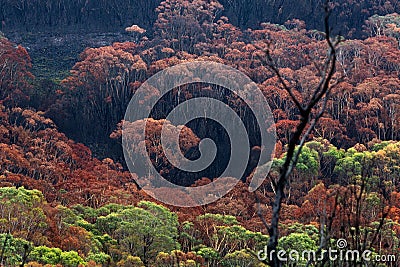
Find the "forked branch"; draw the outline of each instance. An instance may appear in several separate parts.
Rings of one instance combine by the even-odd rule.
[[[284,191],[289,179],[289,177],[297,163],[298,159],[306,140],[315,127],[319,120],[323,116],[332,88],[337,84],[332,82],[336,69],[336,64],[337,58],[336,53],[337,47],[341,41],[338,39],[332,43],[329,22],[330,11],[328,7],[328,3],[325,4],[325,40],[328,47],[328,53],[322,68],[319,71],[320,79],[309,100],[303,101],[307,103],[301,103],[294,93],[294,89],[285,81],[279,69],[274,62],[269,49],[266,51],[266,64],[273,72],[277,77],[283,88],[287,91],[298,110],[300,115],[300,121],[289,141],[285,160],[281,168],[278,180],[275,189],[275,197],[270,225],[267,224],[260,211],[258,213],[264,225],[268,230],[270,237],[268,245],[268,263],[273,267],[277,267],[281,265],[276,252],[279,236],[279,231],[278,226],[282,201],[284,197]],[[317,106],[321,103],[320,107]]]

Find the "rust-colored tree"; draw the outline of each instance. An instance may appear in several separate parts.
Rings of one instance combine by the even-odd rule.
[[[29,91],[31,87],[28,80],[34,77],[30,72],[31,64],[31,59],[26,49],[19,45],[18,46],[0,35],[0,101],[7,105],[13,106],[20,105],[26,105],[29,99]]]

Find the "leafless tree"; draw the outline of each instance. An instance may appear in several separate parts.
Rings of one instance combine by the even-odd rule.
[[[291,99],[297,108],[300,116],[300,121],[291,137],[289,141],[285,160],[280,170],[278,181],[273,182],[275,193],[275,198],[272,211],[272,218],[269,224],[266,222],[260,208],[258,214],[262,220],[264,225],[268,230],[270,237],[268,245],[268,252],[276,251],[278,246],[279,232],[278,226],[279,222],[281,207],[284,196],[284,191],[304,145],[307,139],[324,113],[332,88],[339,82],[333,78],[336,70],[337,55],[336,52],[341,39],[336,37],[336,40],[332,40],[331,31],[329,23],[330,9],[327,2],[325,5],[325,40],[328,47],[328,52],[323,64],[319,69],[315,63],[320,77],[319,82],[312,92],[308,100],[302,101],[295,95],[294,90],[285,80],[273,59],[269,49],[266,50],[266,58],[265,62],[277,77],[281,85],[288,93]],[[282,265],[277,256],[277,253],[272,253],[268,257],[269,264],[273,267],[277,267]]]

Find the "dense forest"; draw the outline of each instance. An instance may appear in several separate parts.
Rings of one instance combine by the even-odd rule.
[[[400,16],[398,1],[335,1],[325,6],[323,2],[211,0],[121,1],[1,0],[0,73],[0,266],[194,266],[198,267],[297,266],[398,266],[394,259],[400,257]],[[132,147],[139,147],[144,141],[152,165],[171,183],[199,188],[218,179],[229,161],[230,142],[221,126],[206,119],[194,121],[183,126],[174,125],[165,118],[176,105],[196,97],[219,99],[236,112],[247,128],[251,151],[244,174],[232,190],[217,201],[206,205],[186,208],[163,204],[138,185],[137,179],[145,179],[148,186],[171,198],[184,198],[188,204],[195,200],[173,189],[159,186],[145,168],[128,169],[121,144],[124,132],[133,132]],[[243,99],[216,85],[185,84],[163,96],[156,107],[140,106],[151,111],[149,118],[126,125],[124,117],[129,102],[143,83],[158,72],[181,63],[207,61],[221,63],[239,70],[255,82],[267,101],[274,117],[276,136],[273,162],[263,184],[253,193],[248,191],[260,154],[260,130],[250,131],[256,122]],[[82,49],[69,73],[63,73],[65,66],[36,66],[28,48],[14,42],[8,35],[32,36],[51,31],[65,34],[73,32],[97,34],[121,30],[127,41]],[[366,262],[361,259],[339,259],[332,261],[325,257],[321,261],[271,262],[260,258],[259,252],[270,246],[274,233],[269,226],[274,219],[283,170],[294,152],[298,157],[284,184],[279,211],[279,234],[276,248],[285,251],[316,251],[347,248],[359,251],[370,251],[373,259],[380,255],[382,262]],[[215,160],[207,169],[194,175],[183,173],[170,162],[163,150],[160,134],[164,126],[173,131],[180,129],[179,142],[181,150],[190,161],[199,158],[200,141],[205,138],[213,138],[218,149]],[[319,102],[306,114],[306,108],[316,89],[326,84],[326,101]],[[160,91],[155,87],[143,100],[159,97]],[[135,138],[144,125],[146,129],[146,141]],[[312,132],[299,131],[302,125],[309,126]],[[185,73],[189,78],[196,75],[189,68]],[[347,241],[346,247],[340,247],[338,241]]]
[[[0,19],[2,23],[1,30],[5,32],[14,31],[74,31],[78,29],[85,32],[92,31],[103,31],[118,30],[136,23],[147,30],[151,30],[153,24],[157,19],[158,14],[156,8],[164,1],[128,0],[117,1],[69,0],[39,0],[35,1],[23,0],[3,0],[0,4]],[[232,24],[242,29],[253,28],[258,28],[261,22],[269,22],[282,24],[288,20],[293,19],[303,20],[310,29],[323,29],[323,18],[319,14],[325,1],[315,0],[298,2],[291,0],[287,1],[255,0],[220,0],[220,5],[215,11],[217,17],[227,16]],[[398,12],[400,8],[398,1],[391,0],[383,1],[363,0],[359,1],[347,0],[339,0],[331,3],[335,6],[332,17],[332,24],[337,32],[349,36],[359,36],[364,35],[363,28],[365,20],[374,15],[384,15]]]

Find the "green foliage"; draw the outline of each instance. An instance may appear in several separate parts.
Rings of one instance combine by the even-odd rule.
[[[121,221],[116,231],[117,237],[123,249],[133,255],[139,255],[145,264],[151,259],[155,259],[158,253],[162,251],[166,251],[168,252],[180,246],[176,241],[178,233],[178,220],[177,215],[171,212],[166,208],[151,202],[146,201],[138,204],[139,207],[133,207],[123,210],[120,214]]]
[[[309,147],[314,147],[310,144],[309,146],[305,145],[302,149],[295,167],[296,170],[304,175],[313,176],[317,176],[319,171],[320,166],[319,155],[317,151]],[[274,171],[278,173],[280,168],[283,164],[285,161],[286,157],[286,153],[284,153],[282,157],[279,159],[274,159],[272,167],[272,171]],[[295,151],[296,154],[298,150],[298,147]]]
[[[297,161],[296,168],[297,170],[307,175],[311,175],[315,176],[318,175],[319,167],[319,157],[318,152],[314,150],[309,148],[308,146],[304,146],[299,156],[298,163]]]
[[[80,227],[90,232],[95,231],[95,226],[92,224],[83,219],[79,219],[75,224]]]
[[[2,212],[0,216],[0,232],[5,233],[10,233],[18,237],[25,239],[29,241],[35,237],[33,241],[37,243],[41,242],[44,237],[42,235],[45,229],[47,228],[46,217],[43,210],[43,206],[45,202],[43,195],[39,190],[28,190],[23,187],[18,188],[12,187],[2,187],[0,190],[0,208]]]
[[[117,243],[117,241],[107,234],[103,234],[105,235],[98,235],[94,236],[94,239],[104,247],[107,247],[109,245],[116,245]]]
[[[206,213],[206,214],[198,216],[197,219],[197,220],[202,221],[207,221],[212,222],[218,225],[234,225],[238,224],[236,217],[229,215],[214,214]]]
[[[120,261],[117,264],[118,267],[144,267],[144,265],[142,261],[139,257],[129,255],[127,258]]]
[[[11,234],[4,234],[0,234],[0,251],[3,255],[2,264],[3,262],[5,266],[16,266],[22,263],[23,257],[24,254],[27,253],[32,245],[31,243],[23,239],[18,238],[14,238]]]
[[[113,236],[118,228],[122,221],[121,214],[117,213],[111,213],[106,216],[101,216],[97,217],[95,225],[96,229],[102,233],[105,233],[111,236]]]
[[[343,149],[339,149],[333,146],[331,146],[328,151],[327,151],[323,153],[324,157],[329,158],[329,157],[336,162],[338,160],[344,157],[345,155],[345,151]]]
[[[111,213],[117,213],[121,211],[126,208],[122,205],[113,203],[111,203],[104,206],[103,206],[96,210],[93,210],[97,217],[100,216],[105,216]],[[86,211],[87,213],[89,212],[87,211]],[[92,213],[91,211],[90,213]]]
[[[120,266],[173,266],[178,258],[183,259],[179,265],[198,267],[203,260],[205,266],[262,266],[254,257],[252,253],[262,249],[268,243],[268,236],[245,229],[234,216],[208,213],[198,216],[194,222],[186,221],[180,225],[178,244],[178,215],[160,205],[147,201],[142,201],[136,206],[125,206],[118,204],[109,204],[97,209],[79,205],[69,208],[60,205],[56,207],[57,224],[63,229],[74,226],[80,227],[89,232],[90,251],[87,255],[77,251],[63,251],[59,248],[40,246],[33,247],[29,241],[9,235],[6,241],[6,234],[0,234],[0,248],[4,249],[4,262],[12,267],[23,262],[23,256],[29,247],[28,260],[50,265],[77,266],[90,261],[99,264],[116,264]],[[357,145],[347,150],[338,149],[328,143],[314,141],[306,144],[301,154],[296,169],[302,175],[316,175],[319,171],[320,163],[334,166],[333,174],[345,183],[353,182],[358,184],[363,178],[367,189],[362,195],[364,203],[363,211],[367,209],[372,217],[379,213],[381,206],[385,204],[381,194],[376,192],[380,182],[396,185],[400,176],[400,142],[379,143],[368,151],[365,146]],[[4,215],[0,220],[0,225],[5,232],[13,222],[19,227],[18,234],[25,233],[24,224],[26,218],[40,229],[46,229],[46,217],[43,210],[45,201],[41,192],[24,188],[0,187],[0,207],[11,214],[11,220]],[[297,250],[300,254],[304,251],[316,251],[319,240],[319,230],[314,225],[296,223],[282,226],[287,235],[280,238],[278,248],[286,251]],[[398,239],[393,229],[398,228],[398,222],[388,223],[381,230],[386,243],[394,241],[392,250],[398,248]],[[378,229],[380,222],[374,222],[359,228],[372,233]],[[274,166],[277,170],[283,159],[274,159]],[[297,266],[303,266],[306,262],[300,261]],[[179,250],[181,245],[184,252]]]
[[[246,249],[250,249],[256,251],[262,248],[267,244],[269,237],[258,232],[253,232],[239,225],[234,225],[232,226],[219,226],[216,235],[214,236],[214,240],[221,240],[220,244],[223,243],[227,249],[225,250]]]
[[[69,251],[65,252],[62,252],[60,258],[60,262],[63,266],[68,267],[76,267],[80,264],[84,264],[85,262],[78,254],[76,251]]]
[[[293,233],[291,234],[283,237],[279,239],[279,247],[280,249],[284,249],[286,251],[295,250],[299,252],[300,252],[308,250],[315,250],[318,248],[314,240],[312,240],[310,236],[308,234],[304,233]]]
[[[92,240],[95,245],[92,249],[93,254],[102,252],[111,256],[115,260],[120,260],[125,254],[138,256],[146,264],[150,261],[154,260],[159,252],[164,251],[168,252],[179,247],[177,240],[178,234],[178,216],[164,207],[148,201],[141,201],[137,207],[131,206],[125,206],[118,204],[109,204],[97,209],[91,209],[79,205],[74,207],[75,215],[75,219],[68,222],[75,221],[75,225],[79,226],[93,233]],[[91,224],[86,220],[93,220],[94,217],[95,224]],[[127,263],[125,259],[121,264]]]
[[[389,144],[393,143],[393,141],[382,141],[382,142],[375,144],[371,147],[371,151],[373,151],[377,152],[377,151],[385,149]]]
[[[87,221],[93,221],[98,217],[98,213],[96,209],[94,209],[91,207],[89,207],[78,204],[79,205],[76,205],[71,208],[72,210],[76,215],[81,217]]]
[[[346,181],[351,181],[352,178],[356,178],[361,176],[362,164],[362,163],[358,160],[362,158],[362,154],[351,151],[348,151],[351,153],[349,153],[343,158],[339,160],[338,161],[335,167],[334,172],[341,180]],[[353,156],[356,155],[357,157]]]
[[[319,230],[316,226],[312,225],[306,225],[297,222],[288,226],[287,225],[287,230],[289,233],[290,234],[294,233],[301,234],[305,234],[308,236],[316,243],[319,241]]]
[[[192,250],[193,247],[197,245],[201,244],[201,240],[197,238],[196,237],[197,230],[195,229],[194,224],[193,222],[186,221],[181,224],[181,227],[179,235],[180,242],[183,250],[188,251]]]
[[[268,241],[268,236],[262,234],[258,232],[253,232],[245,228],[238,223],[237,219],[233,216],[217,214],[206,214],[197,217],[197,221],[201,224],[206,235],[202,237],[202,245],[206,246],[207,248],[200,246],[199,253],[204,253],[205,257],[204,258],[210,257],[214,260],[217,259],[210,256],[214,250],[218,255],[218,257],[224,257],[227,253],[232,253],[237,250],[246,249],[256,251],[263,248]],[[213,249],[209,252],[208,248]]]
[[[34,208],[35,206],[44,202],[44,198],[42,193],[38,190],[28,190],[23,187],[19,187],[18,189],[14,187],[1,187],[0,190],[0,199],[3,203],[6,202],[10,204],[13,203],[20,204],[25,206],[28,208]]]
[[[220,258],[220,256],[218,252],[212,248],[206,247],[201,247],[197,252],[198,255],[202,256],[205,260],[209,261],[216,260]]]
[[[260,262],[256,257],[245,250],[239,250],[241,251],[236,251],[232,253],[227,254],[222,260],[221,262],[222,266],[227,267],[246,267],[250,266],[261,267],[266,266],[266,265]]]
[[[30,260],[38,262],[42,264],[50,264],[54,265],[60,263],[61,259],[62,250],[58,248],[51,248],[44,246],[38,246],[40,247],[35,247],[31,252],[29,256]]]
[[[400,155],[399,157],[400,150],[400,146],[399,142],[381,142],[381,143],[374,145],[370,151],[366,150],[361,152],[354,147],[348,149],[343,157],[338,159],[334,168],[334,176],[338,177],[339,182],[343,184],[360,184],[364,181],[367,185],[367,189],[369,192],[378,190],[378,186],[382,187],[382,180],[385,186],[398,186],[400,174]]]
[[[101,253],[89,253],[89,254],[86,259],[87,262],[92,261],[93,261],[99,264],[105,264],[111,261],[111,257],[107,254],[103,252],[99,252]]]
[[[57,208],[59,218],[61,219],[61,222],[67,225],[74,225],[80,218],[70,209],[61,205],[59,205],[55,208]]]
[[[84,264],[85,262],[78,254],[76,251],[70,251],[64,252],[58,248],[51,248],[44,246],[34,247],[29,256],[30,260],[38,262],[42,264],[50,264],[52,265],[61,264],[66,267],[75,267],[80,264]],[[91,255],[97,259],[105,255],[97,254],[98,257]]]
[[[290,260],[288,255],[292,255],[293,259],[294,258],[298,257],[298,261],[296,260],[297,266],[306,266],[307,260],[306,256],[303,260],[303,255],[308,255],[308,252],[312,252],[317,251],[318,247],[315,242],[308,234],[304,233],[292,233],[292,234],[280,238],[278,244],[278,250],[282,250],[286,251],[286,256]]]

